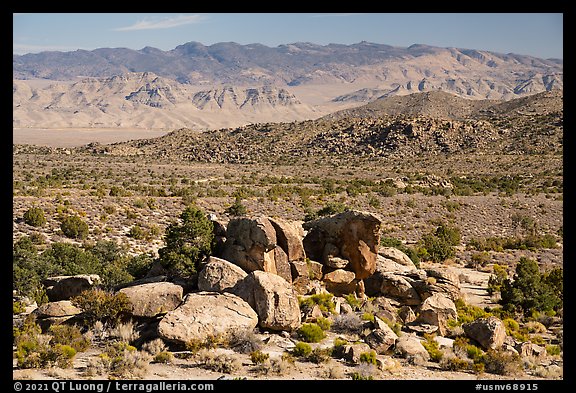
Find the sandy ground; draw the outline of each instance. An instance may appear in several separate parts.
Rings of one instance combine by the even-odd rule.
[[[38,128],[13,128],[13,143],[18,144],[31,144],[43,146],[58,147],[75,147],[85,145],[92,142],[96,142],[104,144],[126,141],[136,139],[142,139],[162,136],[171,131],[167,130],[98,128],[62,128],[58,129]]]

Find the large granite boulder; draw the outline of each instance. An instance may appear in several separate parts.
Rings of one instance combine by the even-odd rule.
[[[502,346],[506,337],[506,330],[502,321],[496,317],[492,316],[485,318],[481,318],[469,323],[463,324],[462,327],[466,335],[476,341],[485,349],[497,349]]]
[[[158,334],[162,339],[182,345],[194,341],[204,341],[211,337],[225,336],[238,331],[250,331],[258,325],[258,316],[249,304],[234,294],[209,292],[202,291],[186,295],[181,305],[172,311],[168,312],[158,324]]]
[[[376,262],[380,239],[381,220],[371,213],[355,211],[345,211],[345,212],[307,222],[302,225],[308,232],[303,241],[305,253],[311,260],[322,261],[328,257],[335,258],[342,258],[349,261],[348,269],[354,272],[357,279],[361,280],[373,274],[376,269]]]
[[[223,259],[214,257],[210,257],[199,273],[198,276],[198,289],[202,291],[223,292],[228,291],[247,276],[247,273],[237,265]]]
[[[439,327],[438,328],[438,333],[442,336],[446,335],[447,331],[447,324],[448,320],[457,318],[457,311],[454,302],[443,294],[437,293],[425,299],[419,307],[419,313],[417,319],[412,323],[417,324],[427,324]]]
[[[259,327],[275,330],[284,330],[291,331],[297,329],[301,323],[301,317],[298,299],[297,295],[291,284],[278,275],[262,271],[257,270],[252,272],[233,289],[233,293],[237,295],[247,302],[256,312],[259,318]]]
[[[223,247],[221,258],[229,261],[239,266],[247,272],[251,272],[255,270],[261,270],[269,272],[276,273],[274,254],[274,249],[277,243],[276,232],[270,221],[265,216],[253,219],[247,218],[234,218],[228,224],[226,235],[226,241]]]
[[[277,243],[279,247],[283,249],[287,256],[289,262],[291,261],[304,260],[306,256],[302,240],[303,242],[304,235],[302,226],[295,223],[286,221],[278,218],[269,218],[269,220],[276,232]]]
[[[127,296],[131,307],[130,312],[131,316],[151,318],[171,311],[178,307],[182,301],[183,293],[183,287],[170,282],[153,282],[124,288],[118,291]]]
[[[58,276],[46,278],[42,282],[46,289],[46,294],[51,303],[52,302],[63,300],[68,300],[79,295],[83,292],[92,288],[101,282],[99,275],[92,274],[90,275]]]

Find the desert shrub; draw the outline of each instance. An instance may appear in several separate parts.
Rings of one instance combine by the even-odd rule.
[[[331,357],[332,353],[332,349],[330,348],[324,348],[316,347],[312,352],[307,358],[309,361],[318,364],[327,362]]]
[[[329,293],[323,293],[321,294],[315,294],[310,296],[304,297],[298,297],[299,305],[302,311],[306,311],[312,309],[314,305],[318,305],[321,311],[326,312],[334,313],[335,307],[333,300],[333,294]]]
[[[238,370],[241,366],[241,362],[236,358],[230,356],[226,354],[215,355],[208,351],[203,351],[200,355],[199,360],[203,367],[210,370],[223,373],[230,374]]]
[[[62,219],[61,223],[60,228],[65,236],[69,238],[78,239],[84,239],[88,236],[89,230],[88,224],[84,221],[78,216],[67,216]]]
[[[13,328],[13,342],[16,349],[14,355],[17,360],[17,366],[20,368],[38,368],[57,367],[66,368],[71,367],[73,358],[76,354],[76,350],[71,346],[59,343],[58,339],[54,340],[54,336],[41,334],[41,329],[37,323],[34,316],[28,316],[19,328]]]
[[[102,321],[116,326],[123,314],[131,310],[131,305],[127,296],[123,293],[119,292],[114,294],[100,289],[90,289],[71,299],[72,304],[82,310],[84,319],[89,326],[93,326],[96,321]]]
[[[522,256],[516,267],[513,280],[508,279],[504,280],[501,289],[501,303],[505,309],[510,311],[517,310],[522,312],[526,315],[530,315],[534,311],[556,311],[562,307],[563,289],[562,283],[563,275],[563,269],[558,268],[554,269],[547,273],[541,273],[536,261]]]
[[[364,312],[361,317],[362,320],[367,321],[374,322],[374,318],[375,320],[374,314],[368,312]]]
[[[466,353],[468,357],[468,358],[472,359],[474,363],[480,363],[484,361],[485,355],[484,351],[482,349],[475,345],[471,344],[467,344],[466,347]]]
[[[495,374],[512,376],[518,373],[522,370],[522,366],[519,355],[503,351],[505,350],[497,350],[490,349],[486,353],[482,362],[484,364],[484,368],[486,372]]]
[[[224,212],[228,215],[233,217],[237,217],[244,216],[247,214],[247,210],[246,206],[242,204],[242,199],[238,196],[236,196],[233,204],[227,208],[226,208]]]
[[[472,364],[469,360],[463,359],[457,356],[448,356],[442,358],[440,362],[440,366],[442,370],[451,371],[463,371],[468,370],[472,368]]]
[[[491,258],[489,253],[485,251],[481,251],[483,252],[477,252],[472,254],[470,262],[468,265],[471,267],[475,268],[479,266],[484,266],[489,263]]]
[[[108,345],[103,353],[99,355],[100,360],[105,370],[107,370],[112,377],[125,379],[142,378],[145,374],[149,364],[152,359],[151,355],[147,353],[139,351],[134,347],[125,342],[116,342]]]
[[[34,227],[39,227],[43,226],[46,222],[46,217],[45,219],[44,213],[42,209],[38,207],[30,207],[24,214],[23,218],[25,223]]]
[[[269,358],[269,354],[263,352],[259,350],[257,350],[250,353],[250,358],[253,364],[260,364],[265,362],[270,359]]]
[[[153,362],[167,364],[172,362],[174,358],[174,356],[171,352],[167,351],[163,351],[156,354],[153,359]]]
[[[327,331],[330,329],[332,322],[330,319],[323,317],[319,317],[316,319],[316,323],[323,331]]]
[[[438,341],[434,340],[434,336],[429,334],[424,335],[425,340],[421,343],[428,352],[430,356],[430,360],[437,363],[440,362],[443,356],[443,352],[439,348]]]
[[[362,298],[358,298],[354,293],[352,293],[344,295],[344,298],[347,302],[352,308],[353,310],[357,311],[361,308],[363,303],[363,299]]]
[[[262,342],[255,333],[251,330],[239,330],[233,332],[228,339],[228,345],[237,352],[244,353],[250,353],[262,349]]]
[[[546,345],[546,350],[547,354],[551,356],[555,356],[560,355],[561,351],[561,349],[559,345],[552,344],[550,345]]]
[[[25,306],[22,302],[18,301],[13,301],[13,314],[16,315],[24,312],[25,310]]]
[[[77,352],[83,352],[87,350],[90,346],[91,342],[87,337],[83,335],[79,328],[75,326],[61,324],[59,325],[54,325],[50,326],[49,330],[49,334],[52,336],[51,340],[51,344],[57,344],[68,345],[73,348]]]
[[[297,342],[294,348],[292,349],[291,354],[298,357],[302,357],[307,358],[312,352],[312,348],[309,343],[303,342]]]
[[[232,333],[229,338],[229,346],[239,353],[250,353],[259,350],[261,350],[263,346],[262,342],[252,330],[239,330]]]
[[[483,309],[477,306],[471,305],[466,303],[463,299],[459,298],[454,302],[456,307],[458,316],[456,321],[452,320],[449,321],[449,326],[453,327],[458,326],[464,323],[468,323],[473,321],[479,318],[485,318],[490,316],[491,314],[487,312]]]
[[[136,224],[130,228],[129,233],[128,231],[128,236],[134,239],[139,240],[144,239],[146,236],[146,232],[140,225]]]
[[[420,241],[421,245],[426,251],[425,257],[434,262],[442,262],[455,256],[454,246],[457,246],[460,242],[460,231],[458,228],[449,226],[443,223],[441,223],[435,230],[423,236]]]
[[[376,352],[373,350],[370,351],[361,353],[359,359],[360,363],[366,363],[376,365]]]
[[[171,271],[173,275],[178,276],[188,277],[196,273],[200,262],[211,254],[211,250],[213,237],[213,223],[201,210],[193,206],[189,206],[184,210],[180,216],[181,223],[171,223],[166,230],[165,239],[166,246],[158,250],[160,263]]]
[[[142,350],[143,350],[149,353],[153,356],[157,355],[158,354],[167,350],[167,348],[163,340],[159,338],[147,342],[142,345]]]
[[[360,332],[363,326],[363,322],[360,318],[356,313],[349,313],[345,314],[341,314],[335,317],[334,321],[332,325],[332,330],[342,332],[354,332],[356,333]]]
[[[326,335],[319,325],[312,323],[305,323],[296,331],[301,339],[306,342],[316,343],[324,339]]]
[[[333,348],[334,350],[338,350],[342,348],[344,346],[348,344],[348,341],[342,338],[338,337],[334,340],[333,344]]]
[[[134,323],[130,320],[124,323],[120,322],[110,329],[109,334],[111,338],[117,339],[121,341],[129,343],[135,341],[139,336],[135,329]]]
[[[506,268],[501,266],[497,264],[493,264],[493,273],[490,277],[488,283],[488,291],[491,296],[494,293],[499,292],[503,283],[508,277]]]

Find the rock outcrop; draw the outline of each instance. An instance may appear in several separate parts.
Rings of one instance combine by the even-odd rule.
[[[355,273],[356,278],[360,280],[368,277],[376,271],[376,262],[380,239],[381,220],[371,213],[355,211],[345,211],[345,212],[304,223],[303,226],[308,232],[303,241],[305,253],[310,259],[326,263],[327,259],[336,257],[345,259],[349,261],[347,268]]]

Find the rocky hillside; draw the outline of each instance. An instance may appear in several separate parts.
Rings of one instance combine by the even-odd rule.
[[[103,294],[97,291],[101,278],[97,274],[49,277],[42,280],[49,302],[38,307],[27,298],[15,297],[26,308],[12,323],[20,334],[17,348],[23,348],[27,333],[22,321],[25,314],[33,313],[40,328],[47,332],[53,325],[89,323],[96,314],[109,319],[121,313],[130,322],[115,330],[92,328],[90,344],[103,353],[111,353],[110,341],[134,345],[130,349],[132,361],[122,350],[113,361],[96,368],[93,361],[78,378],[144,378],[153,356],[161,352],[175,363],[173,352],[196,361],[185,366],[187,373],[203,367],[234,378],[259,375],[257,367],[245,369],[240,365],[251,360],[266,377],[353,379],[395,379],[394,374],[411,365],[440,370],[455,378],[450,372],[461,371],[460,378],[470,378],[465,372],[509,379],[516,377],[557,379],[562,377],[563,314],[521,324],[528,333],[520,334],[519,322],[494,315],[491,308],[470,307],[463,289],[469,277],[450,266],[416,266],[406,254],[393,247],[380,247],[381,217],[361,211],[348,211],[301,224],[267,217],[234,218],[226,225],[215,220],[213,233],[218,246],[214,255],[199,263],[198,273],[190,277],[178,276],[162,263],[154,263],[144,278],[119,284],[109,296],[124,301],[115,312],[95,314],[93,310]],[[27,352],[18,352],[15,375],[22,376],[19,369],[29,368],[30,358],[44,350],[38,345]],[[324,369],[322,374],[290,372],[304,362],[309,371],[314,363],[329,369],[331,360],[339,360],[339,371]],[[68,368],[79,367],[70,361]],[[201,348],[209,349],[210,358]],[[127,363],[122,367],[114,365],[121,362]],[[153,352],[151,342],[159,349]]]
[[[79,149],[97,154],[126,155],[139,155],[207,162],[236,163],[291,161],[296,158],[314,157],[318,158],[327,157],[346,160],[352,157],[405,157],[451,153],[529,154],[534,153],[561,154],[563,147],[563,95],[558,93],[546,92],[529,97],[506,102],[464,100],[444,93],[413,95],[401,100],[393,98],[378,102],[382,109],[374,110],[375,104],[369,104],[366,108],[348,112],[346,116],[336,116],[301,122],[256,124],[235,128],[199,132],[181,129],[159,138],[139,140],[103,146],[88,146]]]
[[[261,85],[269,83],[281,86],[291,86],[329,84],[351,84],[350,92],[357,90],[353,85],[364,82],[381,91],[381,95],[404,94],[434,90],[443,90],[462,96],[477,98],[509,99],[529,94],[563,88],[563,61],[555,59],[546,60],[528,56],[455,48],[445,48],[423,45],[413,45],[407,48],[364,42],[351,45],[330,44],[325,46],[308,43],[298,43],[269,47],[259,44],[242,45],[231,42],[205,46],[197,42],[189,42],[168,51],[147,47],[140,50],[121,48],[102,48],[91,51],[81,50],[70,52],[48,52],[13,56],[13,79],[39,79],[72,80],[79,76],[110,77],[131,72],[152,72],[160,76],[195,85]],[[361,93],[355,93],[357,99],[364,100]]]

